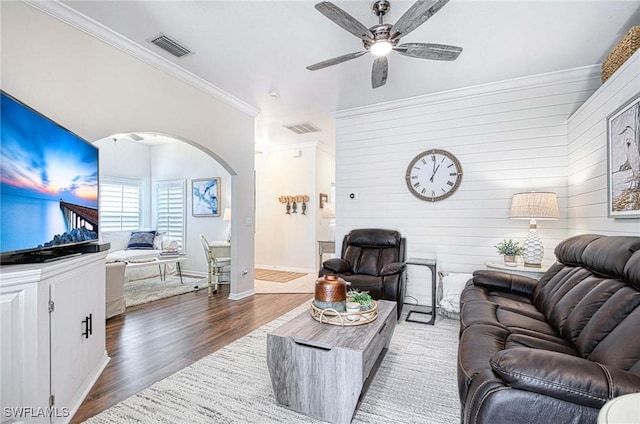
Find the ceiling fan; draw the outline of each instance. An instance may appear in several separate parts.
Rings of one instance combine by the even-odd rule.
[[[307,66],[308,70],[314,71],[360,57],[369,52],[376,56],[372,70],[372,88],[378,88],[386,83],[388,72],[388,61],[386,55],[393,50],[404,56],[425,59],[451,61],[455,60],[463,50],[459,47],[447,45],[424,43],[410,43],[398,44],[400,38],[408,34],[426,21],[450,1],[448,0],[418,0],[406,11],[394,25],[383,23],[383,16],[390,10],[390,3],[386,0],[378,0],[373,3],[372,10],[374,14],[378,16],[379,23],[368,29],[362,24],[342,9],[330,2],[324,1],[314,5],[317,10],[339,26],[362,40],[365,50],[340,56]]]

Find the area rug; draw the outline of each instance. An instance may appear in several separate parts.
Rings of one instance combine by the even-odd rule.
[[[92,418],[86,422],[94,424],[167,423],[316,423],[322,422],[276,405],[266,364],[266,334],[296,315],[309,309],[304,305],[263,326],[244,337]],[[393,423],[448,424],[460,422],[456,377],[456,358],[459,322],[440,318],[435,326],[399,321],[386,356],[351,423],[368,424]]]
[[[125,306],[129,307],[185,293],[204,288],[207,286],[206,278],[196,278],[183,276],[183,284],[181,284],[180,277],[176,275],[167,275],[164,281],[160,280],[159,276],[145,279],[135,280],[125,282],[124,287]]]
[[[274,282],[285,283],[298,278],[302,277],[306,275],[305,273],[291,272],[272,270],[261,269],[255,268],[254,279]]]

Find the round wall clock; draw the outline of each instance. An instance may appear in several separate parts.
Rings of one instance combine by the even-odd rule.
[[[445,199],[453,194],[458,188],[461,182],[463,173],[461,165],[458,159],[452,154],[444,150],[438,149],[430,149],[419,154],[412,160],[407,169],[405,179],[410,192],[419,199],[427,201],[439,201]]]

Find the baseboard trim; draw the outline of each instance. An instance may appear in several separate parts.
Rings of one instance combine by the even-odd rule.
[[[104,370],[111,358],[108,355],[107,351],[105,350],[101,359],[99,363],[95,368],[90,376],[90,379],[84,382],[84,384],[81,388],[80,396],[76,399],[74,404],[70,408],[70,412],[68,417],[63,419],[62,423],[66,424],[70,422],[74,415],[75,415],[89,393]]]
[[[255,289],[251,289],[240,293],[231,293],[228,297],[229,300],[240,300],[247,297],[254,295],[255,295]]]
[[[183,269],[181,270],[183,275],[192,275],[198,277],[207,277],[207,272],[205,271],[200,271]]]
[[[182,274],[185,276],[191,276],[201,278],[207,278],[208,276],[207,272],[186,270],[182,269]],[[229,274],[231,273],[224,271],[220,276],[219,284],[230,284],[230,279]]]

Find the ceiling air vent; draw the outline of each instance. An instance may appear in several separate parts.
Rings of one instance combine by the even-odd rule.
[[[130,133],[128,137],[135,141],[141,141],[145,139],[139,135],[134,133]]]
[[[189,49],[183,46],[176,41],[162,34],[158,36],[149,40],[153,44],[161,48],[174,56],[179,58],[192,53]]]
[[[303,123],[284,125],[284,127],[292,131],[297,134],[306,134],[316,132],[320,132],[320,129],[310,122],[303,122]]]

